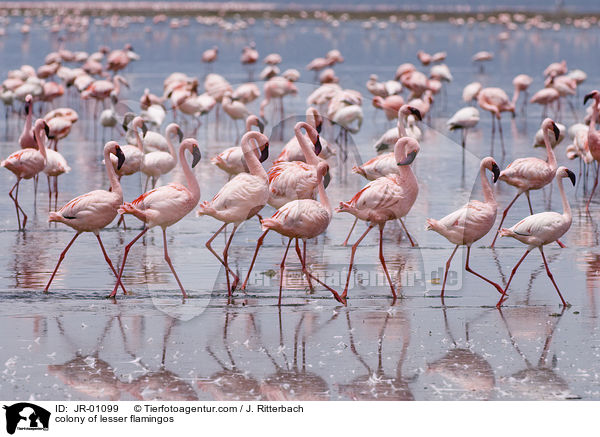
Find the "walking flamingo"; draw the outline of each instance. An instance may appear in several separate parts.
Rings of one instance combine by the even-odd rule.
[[[331,291],[337,301],[342,302],[338,293],[330,287],[311,274],[306,265],[306,240],[314,238],[322,234],[328,227],[332,217],[332,211],[329,200],[324,187],[323,178],[329,169],[329,165],[324,161],[317,164],[318,189],[320,201],[312,199],[300,199],[289,202],[282,207],[270,218],[262,219],[263,234],[259,237],[253,258],[243,285],[242,290],[246,287],[259,250],[268,232],[273,230],[289,238],[280,267],[280,281],[278,305],[281,305],[283,278],[286,257],[292,240],[295,239],[296,252],[302,266],[302,270],[307,279],[310,288],[313,289],[311,278]],[[299,239],[303,239],[303,252],[300,251]]]
[[[490,112],[492,117],[492,145],[493,147],[493,142],[495,130],[495,119],[498,119],[498,126],[503,153],[504,153],[504,145],[501,121],[501,112],[510,112],[514,115],[515,108],[508,97],[508,96],[501,88],[484,88],[477,94],[477,100],[480,107],[485,110]]]
[[[250,173],[240,173],[224,185],[210,202],[204,201],[199,205],[198,216],[206,215],[216,218],[224,223],[214,235],[206,242],[206,246],[213,255],[219,260],[226,270],[228,293],[229,297],[239,282],[239,278],[228,266],[228,250],[232,240],[240,224],[258,214],[261,209],[266,205],[269,197],[269,188],[267,174],[261,163],[268,157],[268,138],[260,132],[250,131],[242,136],[241,147]],[[211,246],[212,241],[222,232],[230,222],[234,225],[233,230],[225,246],[222,259]],[[252,144],[254,140],[262,151],[260,161],[255,151],[256,147]],[[233,276],[233,284],[231,284],[229,275]]]
[[[121,167],[125,160],[125,156],[116,141],[109,141],[104,148],[104,159],[106,171],[111,185],[111,190],[95,190],[79,196],[71,200],[58,211],[49,213],[49,222],[61,222],[74,229],[76,233],[60,255],[56,266],[44,290],[47,292],[67,252],[80,234],[84,232],[91,232],[95,234],[105,259],[114,275],[118,278],[117,273],[113,266],[111,261],[106,252],[99,234],[100,230],[109,225],[117,215],[117,210],[123,201],[123,192],[115,170],[110,163],[109,155],[116,155],[118,162],[117,167]],[[117,282],[126,294],[125,289],[119,278]]]
[[[574,186],[576,181],[575,174],[566,168],[561,166],[556,171],[556,178],[562,201],[563,207],[563,214],[555,212],[544,212],[528,216],[509,229],[504,228],[499,232],[502,236],[511,237],[523,243],[528,245],[526,252],[517,263],[511,272],[509,279],[500,299],[497,304],[498,309],[506,299],[506,293],[515,274],[518,268],[527,255],[535,248],[539,248],[546,270],[547,274],[554,286],[561,300],[563,306],[567,307],[571,305],[564,300],[549,268],[543,250],[543,246],[556,241],[568,231],[571,225],[572,219],[571,209],[567,198],[564,191],[562,179],[568,177]]]
[[[435,231],[456,245],[447,262],[442,285],[441,296],[443,300],[447,276],[452,259],[460,245],[467,245],[467,252],[465,270],[491,284],[502,294],[503,289],[496,283],[474,271],[469,266],[469,257],[472,244],[485,236],[493,227],[497,213],[497,203],[494,196],[491,185],[486,175],[486,169],[493,173],[493,182],[495,183],[500,175],[500,169],[492,157],[485,157],[480,164],[480,175],[484,201],[472,200],[462,207],[439,220],[427,218],[427,230]]]
[[[598,107],[600,104],[600,93],[597,89],[585,95],[584,100],[584,106],[590,98],[594,98],[594,103],[592,106],[592,115],[590,119],[587,142],[589,151],[593,158],[598,162],[600,162],[600,133],[596,128],[596,124],[598,121],[598,114],[599,112]],[[589,206],[598,184],[598,171],[597,171],[592,191],[586,205],[586,212],[589,213]]]
[[[269,197],[268,204],[275,208],[279,209],[289,202],[298,199],[312,199],[316,197],[318,185],[317,164],[322,160],[317,157],[321,151],[320,136],[316,129],[306,122],[298,122],[295,126],[294,130],[299,145],[304,155],[305,162],[299,161],[284,161],[274,164],[267,173],[269,181]],[[306,130],[307,136],[302,134],[302,129]]]
[[[27,216],[19,204],[18,199],[19,186],[21,179],[30,179],[36,177],[39,173],[43,171],[46,165],[46,153],[45,144],[42,140],[39,144],[39,149],[30,148],[22,149],[13,153],[0,163],[0,167],[4,167],[14,173],[17,178],[16,182],[9,192],[9,196],[14,202],[17,215],[19,230],[24,230],[27,220]],[[34,128],[35,135],[39,138],[43,129],[48,134],[48,127],[46,123],[43,119],[37,119]],[[23,223],[21,227],[21,221],[20,212],[23,216]],[[13,198],[13,192],[16,188],[15,196]]]
[[[409,137],[401,137],[394,146],[394,155],[397,166],[396,172],[376,179],[368,184],[362,189],[348,202],[341,202],[335,212],[347,212],[362,220],[370,222],[368,228],[354,244],[352,248],[346,284],[343,292],[340,296],[341,301],[345,303],[356,250],[361,242],[375,225],[379,225],[379,258],[395,300],[396,292],[387,268],[383,254],[383,230],[387,221],[399,219],[412,245],[414,244],[402,220],[408,213],[412,207],[418,195],[418,184],[410,165],[414,160],[420,149],[417,141]]]
[[[520,195],[524,193],[526,194],[531,215],[533,213],[529,193],[530,190],[538,190],[551,183],[555,176],[557,167],[557,161],[550,142],[549,133],[552,130],[557,141],[561,133],[555,123],[547,117],[542,124],[547,155],[547,161],[535,157],[521,158],[514,161],[504,170],[500,174],[499,179],[517,188],[518,190],[517,194],[504,211],[498,230],[499,232],[509,210]],[[494,247],[498,234],[496,233],[493,241],[491,247]]]
[[[114,297],[122,276],[129,251],[135,242],[153,227],[158,226],[162,228],[164,251],[164,257],[181,290],[183,297],[187,297],[185,290],[173,266],[168,253],[166,233],[166,229],[179,221],[195,208],[200,198],[200,188],[196,178],[191,169],[195,167],[201,158],[198,142],[192,138],[188,138],[182,141],[179,150],[179,161],[187,182],[187,186],[177,183],[171,183],[144,193],[132,202],[125,202],[118,209],[118,214],[130,214],[144,222],[144,228],[125,248],[122,263],[115,286],[109,297]],[[190,152],[193,157],[191,168],[185,157],[186,150]]]
[[[167,126],[165,133],[168,148],[168,152],[166,152],[159,150],[144,154],[141,167],[141,171],[146,175],[146,180],[144,188],[144,191],[146,191],[150,179],[152,179],[152,189],[154,189],[158,178],[174,169],[177,163],[177,155],[171,140],[171,136],[176,133],[178,135],[180,143],[183,139],[183,133],[180,128],[176,123],[172,123]]]

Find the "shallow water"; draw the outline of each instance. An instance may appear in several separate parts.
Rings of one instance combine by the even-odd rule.
[[[117,31],[91,26],[88,34],[67,36],[67,49],[94,51],[100,43],[117,48],[130,41],[142,58],[124,73],[132,85],[125,95],[135,103],[146,86],[159,95],[164,77],[175,70],[202,77],[207,70],[199,61],[202,50],[215,44],[221,48],[214,70],[236,85],[246,80],[247,74],[239,65],[239,53],[248,40],[255,40],[260,53],[280,52],[284,67],[302,71],[299,96],[286,99],[286,115],[302,116],[306,97],[315,87],[303,66],[331,48],[339,48],[347,60],[335,68],[343,86],[363,91],[365,120],[351,147],[365,160],[373,155],[371,144],[390,125],[371,105],[364,85],[371,72],[390,79],[400,62],[416,62],[415,51],[448,51],[447,62],[455,78],[436,102],[414,168],[420,183],[420,195],[405,223],[420,246],[412,249],[395,223],[385,227],[385,256],[391,271],[400,274],[402,297],[393,303],[379,267],[377,233],[368,236],[357,253],[357,270],[363,273],[362,282],[351,288],[347,308],[337,304],[323,288],[308,294],[295,254],[290,250],[282,307],[277,307],[278,267],[283,253],[282,238],[270,234],[258,260],[250,289],[228,303],[224,272],[203,245],[220,226],[216,220],[190,215],[167,231],[172,261],[191,297],[185,303],[163,257],[161,232],[153,230],[131,252],[123,278],[134,295],[121,297],[115,303],[104,299],[115,284],[92,235],[82,235],[67,256],[47,296],[41,293],[61,251],[72,236],[70,228],[46,224],[48,207],[45,181],[42,177],[35,210],[31,180],[23,183],[19,199],[30,218],[25,233],[18,232],[12,203],[6,194],[0,196],[0,244],[5,253],[0,259],[0,325],[5,335],[0,347],[0,388],[6,399],[395,399],[443,400],[462,399],[600,399],[597,302],[600,255],[596,218],[600,211],[598,203],[592,204],[591,219],[585,216],[583,186],[565,188],[575,213],[572,227],[562,240],[568,247],[548,246],[545,251],[559,287],[572,307],[563,311],[538,254],[533,252],[522,265],[510,288],[510,297],[502,311],[495,310],[496,291],[472,275],[464,275],[460,250],[452,266],[455,276],[443,306],[439,298],[439,277],[452,248],[440,235],[424,231],[425,217],[440,218],[463,204],[472,195],[479,199],[478,159],[491,153],[490,118],[486,113],[468,138],[464,169],[458,135],[446,132],[445,121],[459,106],[463,86],[475,80],[510,91],[512,78],[520,72],[534,76],[533,92],[542,86],[541,72],[549,62],[565,59],[570,68],[581,68],[589,74],[580,94],[600,86],[595,63],[588,54],[598,45],[598,29],[582,30],[563,25],[560,32],[517,30],[506,43],[496,41],[501,28],[491,24],[458,28],[446,23],[419,23],[411,32],[392,25],[387,30],[362,30],[360,22],[349,21],[333,29],[311,20],[297,21],[282,29],[260,19],[246,31],[234,34],[192,23],[190,27],[174,30],[163,24],[152,34],[143,33],[141,23]],[[77,107],[82,117],[69,137],[58,144],[74,171],[59,178],[59,206],[78,194],[108,185],[101,161],[101,133],[95,141],[86,110]],[[308,245],[308,258],[313,270],[338,288],[346,270],[351,248],[340,245],[353,220],[346,214],[335,214],[327,233]],[[18,34],[19,18],[14,18],[0,44],[2,75],[22,64],[40,65],[45,54],[59,45],[36,21],[29,37]],[[526,115],[503,119],[506,153],[503,157],[497,137],[493,152],[502,169],[517,156],[544,156],[544,151],[530,146],[540,122],[541,108],[528,106]],[[210,199],[228,179],[208,159],[234,142],[234,126],[221,127],[216,141],[213,114],[198,133],[203,159],[196,169],[203,199]],[[491,233],[472,249],[472,268],[503,284],[525,247],[514,240],[501,241],[495,250],[490,249]],[[230,252],[230,264],[244,274],[260,232],[255,218],[240,228]],[[333,204],[349,199],[365,182],[334,165],[328,193]],[[124,245],[138,233],[141,225],[128,216],[128,232],[111,228],[102,232],[103,242],[115,263],[120,262]],[[1,124],[0,157],[15,151],[22,121]],[[562,208],[556,187],[531,194],[534,211]],[[495,51],[496,58],[481,75],[469,61],[473,53],[484,49]],[[129,176],[124,182],[125,198],[130,201],[141,193],[141,179]],[[517,200],[506,221],[507,226],[529,214],[525,199]],[[495,189],[501,209],[514,197],[514,189],[501,182]],[[578,163],[565,160],[566,139],[556,149],[558,160],[578,173]],[[0,170],[0,186],[7,192],[15,176]],[[568,107],[556,121],[571,125],[574,119]],[[282,142],[272,138],[271,157],[277,156]],[[284,138],[291,138],[293,121],[284,124]],[[580,98],[572,100],[580,118],[584,113]],[[221,251],[225,241],[219,236],[214,245]],[[355,238],[366,228],[362,223],[353,234]],[[183,177],[179,172],[161,182]],[[326,131],[324,136],[332,142],[335,135]],[[277,128],[272,116],[268,129]]]

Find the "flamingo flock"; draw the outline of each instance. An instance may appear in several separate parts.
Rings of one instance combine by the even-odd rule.
[[[44,290],[48,291],[69,249],[83,232],[93,232],[116,281],[108,297],[116,298],[119,287],[126,294],[124,271],[131,248],[154,227],[162,228],[164,257],[185,299],[189,296],[175,269],[168,252],[167,230],[195,210],[204,224],[214,219],[222,224],[204,244],[225,270],[228,297],[245,292],[267,234],[273,231],[285,238],[279,270],[278,305],[282,304],[287,255],[293,243],[308,288],[314,293],[314,283],[324,287],[338,303],[347,305],[357,249],[374,227],[379,229],[378,258],[394,302],[400,294],[397,272],[388,267],[384,250],[386,223],[398,221],[412,248],[418,245],[405,224],[427,181],[416,170],[420,152],[432,147],[427,139],[432,117],[455,78],[445,62],[448,56],[444,50],[431,55],[420,49],[416,54],[420,67],[406,61],[381,81],[380,75],[369,74],[364,91],[342,87],[345,78],[333,68],[346,60],[339,50],[333,49],[307,63],[305,70],[316,74],[305,107],[305,120],[286,127],[284,102],[299,98],[301,72],[293,67],[281,72],[286,56],[271,52],[262,59],[265,66],[260,75],[262,82],[253,82],[254,68],[261,58],[256,42],[246,41],[238,61],[247,74],[247,81],[235,86],[224,76],[213,72],[224,53],[218,46],[206,47],[199,58],[207,71],[202,79],[176,71],[164,79],[162,91],[146,88],[139,100],[139,110],[123,107],[130,83],[127,72],[140,57],[129,43],[115,50],[102,46],[94,53],[70,52],[62,38],[60,50],[48,54],[40,67],[23,66],[9,72],[2,85],[3,103],[20,100],[24,114],[17,150],[0,163],[17,178],[8,192],[16,210],[18,230],[25,231],[28,217],[18,198],[22,180],[33,179],[35,200],[38,176],[43,172],[48,177],[49,222],[62,223],[76,232],[61,254]],[[529,89],[538,79],[522,73],[514,78],[512,98],[500,87],[478,81],[469,83],[462,92],[462,105],[446,123],[448,131],[462,130],[461,149],[467,150],[467,132],[477,129],[480,119],[479,108],[492,114],[491,155],[480,160],[479,171],[483,200],[473,200],[438,220],[429,218],[422,224],[455,245],[446,263],[440,294],[443,301],[450,264],[460,246],[466,246],[465,270],[491,285],[500,296],[496,304],[500,308],[509,297],[509,287],[524,258],[534,249],[539,249],[546,271],[564,306],[569,306],[550,270],[543,247],[555,242],[564,247],[560,240],[571,227],[572,213],[562,179],[587,178],[559,165],[554,149],[566,135],[566,128],[547,116],[549,110],[561,118],[565,102],[577,116],[572,100],[586,76],[582,70],[569,70],[565,61],[550,64],[539,76],[543,87],[529,98]],[[67,173],[81,171],[60,153],[58,143],[69,136],[80,115],[72,107],[53,107],[68,96],[94,123],[93,138],[97,143],[97,125],[110,131],[101,155],[109,186],[83,194],[58,207],[58,178]],[[326,236],[339,213],[354,215],[355,220],[342,246],[346,246],[359,220],[367,225],[350,249],[344,289],[337,290],[312,271],[307,254],[307,241]],[[491,248],[498,236],[514,238],[528,247],[503,287],[493,278],[477,273],[470,265],[471,246],[492,233]],[[513,118],[525,116],[527,103],[544,105],[541,129],[534,142],[545,147],[545,159],[515,151],[522,156],[504,167],[506,149],[501,116],[507,111]],[[581,159],[581,168],[600,160],[600,133],[596,130],[600,109],[600,91],[586,92],[583,104],[590,102],[588,124],[578,123],[566,155],[570,159]],[[116,270],[102,242],[99,232],[128,214],[142,222],[142,230],[124,247],[120,268]],[[261,230],[243,283],[229,258],[239,226],[257,216]],[[387,129],[379,133],[371,151],[373,155],[364,164],[349,142],[349,135],[356,134],[366,122],[364,111],[370,106],[374,121],[383,112]],[[203,198],[198,176],[202,147],[210,151],[209,162],[228,179],[213,197]],[[563,214],[551,211],[533,213],[530,195],[556,183],[563,204]],[[331,182],[347,184],[347,177],[367,179],[366,185],[347,201],[331,200],[326,190]],[[525,193],[531,215],[509,228],[502,227],[514,203]],[[127,202],[121,183],[123,177],[138,174],[145,176],[143,191]],[[501,183],[516,188],[515,197],[504,209],[494,234],[499,204],[495,192]],[[232,146],[216,150],[208,134],[200,130],[214,116],[215,138],[235,132]],[[471,57],[482,82],[485,68],[497,59],[491,51],[480,51]],[[268,161],[276,124],[287,141],[272,161]],[[224,250],[219,254],[212,245],[222,232],[226,237]],[[497,128],[502,148],[501,155],[492,149]],[[586,209],[587,213],[598,184],[598,168]],[[183,177],[182,182],[164,182],[176,174]],[[245,131],[239,132],[238,122],[245,122]],[[363,105],[368,97],[372,105]]]

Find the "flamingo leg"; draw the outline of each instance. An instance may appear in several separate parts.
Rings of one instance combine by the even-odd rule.
[[[375,224],[369,224],[369,226],[365,232],[362,235],[355,243],[352,247],[351,257],[348,269],[347,281],[343,292],[340,297],[344,302],[347,295],[348,288],[353,265],[354,261],[355,253],[359,244],[373,228]]]
[[[401,219],[403,218],[399,218],[399,220],[402,226],[404,231],[410,242],[412,247],[415,247],[416,245],[413,240],[405,225],[403,220]]]
[[[529,191],[526,191],[525,193],[527,198],[530,214],[534,215],[533,214],[532,206],[531,204]]]
[[[355,227],[358,220],[358,219],[356,216],[355,219],[351,228],[346,238],[342,244],[343,246],[347,246],[347,244],[352,233]]]
[[[306,277],[310,289],[314,294],[314,288],[311,281],[311,277],[306,266],[306,242],[307,241],[303,240],[304,244],[304,253],[302,254],[300,249],[298,237],[295,240],[295,249],[302,266],[302,270]]]
[[[227,264],[214,250],[211,245],[212,241],[216,238],[219,233],[221,233],[228,223],[224,223],[222,227],[207,241],[205,245],[209,250],[219,261],[226,269],[226,275],[228,283],[229,284],[229,277],[228,274],[231,274],[235,278],[236,284],[239,280],[236,274],[230,270]],[[228,244],[226,242],[226,249],[228,248]],[[228,290],[229,286],[228,284]],[[235,233],[235,228],[234,231]]]
[[[50,176],[47,175],[48,191],[48,196],[49,202],[48,207],[48,211],[51,211],[52,205],[52,190],[50,182]]]
[[[247,285],[248,280],[255,263],[256,258],[261,245],[263,244],[264,239],[269,231],[268,228],[258,239],[256,248],[247,275],[241,288],[243,290],[245,290]]]
[[[54,209],[55,211],[57,210],[57,206],[58,188],[58,176],[54,176],[54,188],[53,192],[54,196]]]
[[[509,210],[517,199],[522,193],[523,192],[518,192],[514,199],[513,199],[507,207],[503,212],[503,215],[499,226],[498,227],[496,234],[492,243],[491,246],[493,248],[495,244],[497,238],[499,234],[499,230],[500,230],[504,221]]]
[[[379,225],[379,232],[380,236],[379,241],[379,258],[385,274],[391,289],[394,299],[398,298],[397,297],[395,289],[387,268],[385,260],[383,253],[383,233],[385,222]]]
[[[188,297],[183,286],[172,264],[170,257],[168,253],[166,233],[166,228],[162,229],[163,236],[164,254],[164,258],[171,270],[181,290],[184,299]]]
[[[596,172],[595,181],[593,186],[592,191],[588,200],[586,204],[586,212],[589,216],[589,207],[597,186],[598,184],[598,179],[600,171],[597,170]]]
[[[306,260],[306,240],[303,240],[303,256],[304,257],[300,258],[299,251],[298,240],[296,240],[296,248],[303,268],[303,272],[306,276],[310,285],[310,279],[312,279],[319,284],[331,292],[336,300],[341,303],[344,303],[337,292],[332,288],[310,273],[307,267]],[[312,290],[312,283],[311,288]]]
[[[527,255],[530,253],[531,249],[527,249],[525,253],[520,259],[511,272],[509,279],[500,299],[497,303],[496,306],[497,308],[501,308],[500,307],[506,298],[506,293],[515,274],[518,268]]]
[[[554,286],[561,300],[564,307],[570,307],[571,305],[567,302],[564,299],[557,285],[549,268],[542,246],[540,246],[539,248],[546,270],[547,274]]]
[[[285,266],[285,262],[289,249],[292,239],[290,236],[280,265],[280,276],[278,305],[280,306],[281,304],[282,291],[283,283],[283,277]]]
[[[37,202],[37,196],[38,178],[38,174],[37,174],[33,177],[34,187],[34,209],[36,208]]]
[[[504,144],[502,126],[501,119],[498,119],[498,127],[501,144],[502,150],[502,154],[505,155],[505,148]]]
[[[104,257],[111,270],[115,276],[117,278],[118,278],[118,274],[113,265],[105,249],[100,236],[99,234],[96,234],[96,236]],[[118,279],[118,283],[121,287],[123,291],[123,294],[127,294],[127,292],[125,288],[120,279]]]
[[[456,245],[453,251],[448,259],[446,263],[445,270],[442,287],[440,296],[443,302],[445,287],[445,286],[449,269],[450,265],[451,265],[451,261],[455,254],[459,246],[460,245]]]
[[[60,255],[56,266],[49,281],[46,286],[44,290],[44,293],[48,293],[48,290],[56,274],[58,269],[64,258],[67,252],[80,234],[78,231],[68,244]]]
[[[228,252],[231,242],[236,231],[239,225],[235,224],[230,236],[225,246],[223,253],[223,260],[226,267],[226,271],[228,290],[228,296],[230,297],[232,292],[237,286],[239,282],[239,276],[232,274],[234,278],[233,284],[230,286],[229,276],[228,274],[231,270],[228,265]]]
[[[125,247],[125,249],[122,264],[117,278],[117,282],[112,292],[108,297],[114,297],[116,294],[118,286],[121,280],[124,269],[128,254],[131,248],[139,238],[141,238],[148,230],[147,226]]]
[[[17,179],[17,181],[14,186],[13,186],[9,192],[9,196],[13,201],[15,205],[17,217],[18,219],[18,226],[19,230],[24,229],[27,218],[27,217],[23,210],[20,206],[18,202],[18,187],[21,179]],[[21,227],[21,218],[19,212],[23,214],[24,218],[23,227]],[[12,193],[16,188],[16,192],[14,198]]]
[[[469,259],[471,247],[467,245],[467,252],[465,270],[473,274],[478,277],[487,282],[496,288],[498,292],[502,294],[503,290],[500,286],[500,285],[496,283],[476,272],[471,269],[469,265]]]

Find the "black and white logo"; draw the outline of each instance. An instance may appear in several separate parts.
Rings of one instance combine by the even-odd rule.
[[[48,430],[51,413],[43,408],[31,403],[21,402],[23,403],[17,403],[10,406],[2,406],[6,411],[6,429],[9,434],[14,434],[16,430]]]

